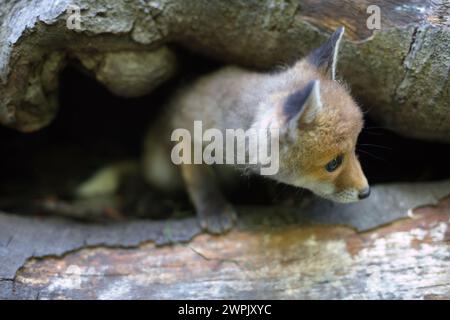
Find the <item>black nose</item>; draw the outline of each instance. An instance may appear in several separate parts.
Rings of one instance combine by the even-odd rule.
[[[368,197],[369,197],[370,193],[370,187],[367,187],[363,189],[359,192],[358,197],[360,199],[364,199]]]

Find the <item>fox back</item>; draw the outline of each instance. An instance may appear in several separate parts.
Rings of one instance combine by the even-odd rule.
[[[223,131],[227,129],[247,129],[252,128],[265,130],[275,128],[279,130],[279,169],[277,173],[268,177],[281,182],[308,189],[322,197],[339,202],[353,202],[368,196],[370,190],[355,151],[358,136],[363,127],[363,117],[361,111],[350,94],[346,86],[335,79],[335,74],[339,45],[344,32],[343,26],[335,32],[327,42],[287,69],[274,73],[261,73],[248,71],[237,67],[228,67],[200,79],[179,92],[171,102],[167,112],[171,130],[178,128],[186,128],[192,132],[194,121],[201,120],[206,128],[216,128]]]

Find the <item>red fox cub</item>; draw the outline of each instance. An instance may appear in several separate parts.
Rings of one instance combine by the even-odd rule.
[[[235,211],[223,196],[217,184],[210,165],[186,161],[173,164],[174,144],[168,140],[179,141],[181,136],[172,134],[179,128],[194,136],[193,142],[183,137],[182,145],[188,149],[196,142],[204,146],[205,142],[196,136],[195,122],[206,128],[212,128],[225,136],[229,129],[245,131],[251,129],[268,132],[278,132],[269,139],[277,138],[276,170],[267,177],[284,183],[308,189],[320,196],[338,202],[354,202],[369,196],[370,189],[355,152],[356,141],[363,126],[363,114],[345,87],[334,79],[339,43],[345,30],[342,26],[321,46],[286,70],[275,73],[258,73],[235,67],[226,67],[212,74],[202,77],[178,92],[170,102],[158,124],[150,130],[146,143],[144,162],[145,175],[153,185],[167,189],[184,184],[197,212],[200,226],[211,233],[220,233],[230,229],[236,218]],[[242,165],[233,165],[238,169],[258,173],[262,166],[260,160]],[[221,141],[216,147],[215,153],[229,160],[229,151]],[[231,151],[243,152],[249,157],[249,147],[244,143],[239,144]],[[190,159],[190,150],[183,148],[183,155]],[[217,164],[216,168],[226,166]],[[212,141],[211,136],[205,140]]]

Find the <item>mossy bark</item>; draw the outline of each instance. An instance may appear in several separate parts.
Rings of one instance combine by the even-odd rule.
[[[115,93],[126,96],[144,95],[172,75],[176,63],[169,49],[156,50],[173,42],[198,52],[224,61],[267,70],[282,64],[291,63],[319,44],[337,26],[345,24],[347,31],[338,68],[339,75],[351,85],[353,93],[361,103],[380,124],[408,136],[450,142],[450,86],[449,82],[450,54],[449,10],[448,2],[403,0],[391,1],[368,1],[316,2],[310,0],[248,1],[241,0],[223,1],[214,0],[176,1],[163,0],[147,1],[116,1],[68,0],[55,2],[48,0],[0,0],[0,123],[24,131],[37,130],[48,124],[53,118],[57,109],[57,75],[70,58],[78,59],[95,73],[97,78]],[[381,30],[374,33],[365,25],[369,16],[366,10],[369,5],[378,5],[381,10]],[[79,6],[81,15],[81,30],[67,29],[68,9],[72,5]],[[149,52],[158,58],[148,59]],[[134,67],[143,63],[142,70]],[[117,66],[106,71],[107,66]]]

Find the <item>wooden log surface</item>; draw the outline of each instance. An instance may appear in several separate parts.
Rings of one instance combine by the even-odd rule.
[[[175,44],[226,62],[264,69],[269,69],[291,63],[318,45],[340,25],[347,26],[338,67],[338,75],[351,85],[352,92],[370,113],[380,124],[407,136],[450,142],[449,81],[450,60],[448,55],[450,38],[448,1],[440,0],[374,0],[316,1],[308,0],[286,1],[255,1],[239,0],[225,1],[185,0],[125,1],[67,0],[55,2],[51,0],[0,0],[0,112],[0,123],[25,132],[37,130],[49,124],[54,118],[58,108],[58,75],[67,63],[77,60],[114,93],[125,96],[146,95],[161,82],[173,74],[175,59],[167,45]],[[367,28],[368,8],[371,4],[380,8],[381,19],[380,31]],[[67,27],[69,7],[77,5],[81,14],[81,27],[75,31]]]
[[[175,299],[300,299],[385,299],[400,298],[415,299],[450,298],[450,210],[450,197],[435,207],[428,207],[414,211],[414,218],[360,234],[349,228],[336,226],[296,226],[257,231],[233,231],[226,236],[199,235],[189,243],[159,248],[152,243],[142,244],[136,248],[124,249],[99,247],[82,249],[61,257],[43,259],[34,259],[25,264],[15,280],[19,283],[43,289],[37,298],[126,299],[158,298]]]
[[[240,208],[240,224],[230,233],[217,237],[202,233],[193,218],[167,221],[136,220],[105,224],[81,223],[66,219],[31,217],[0,213],[0,298],[69,299],[92,298],[345,298],[450,299],[449,243],[450,185],[449,181],[440,183],[376,187],[371,198],[358,204],[343,206],[317,200],[293,207]],[[175,44],[223,61],[264,69],[291,62],[319,44],[339,25],[345,25],[347,29],[337,73],[349,82],[356,97],[370,109],[370,115],[381,124],[408,136],[449,142],[449,16],[448,2],[406,0],[344,1],[338,6],[332,1],[227,1],[100,1],[0,0],[0,123],[25,132],[39,129],[51,122],[58,108],[58,75],[68,62],[76,60],[114,93],[124,96],[144,95],[174,74],[177,53],[171,45]],[[366,29],[367,7],[370,3],[382,8],[382,29],[376,33]],[[82,30],[67,29],[67,9],[73,3],[82,9]]]
[[[51,218],[41,219],[0,214],[0,298],[61,299],[153,299],[171,298],[196,299],[204,298],[259,299],[277,298],[302,299],[450,299],[450,196],[450,181],[436,183],[375,186],[372,198],[353,205],[337,205],[321,200],[314,200],[303,205],[290,208],[241,208],[239,225],[227,235],[215,236],[201,233],[194,219],[168,221],[134,221],[103,225],[79,223]]]

